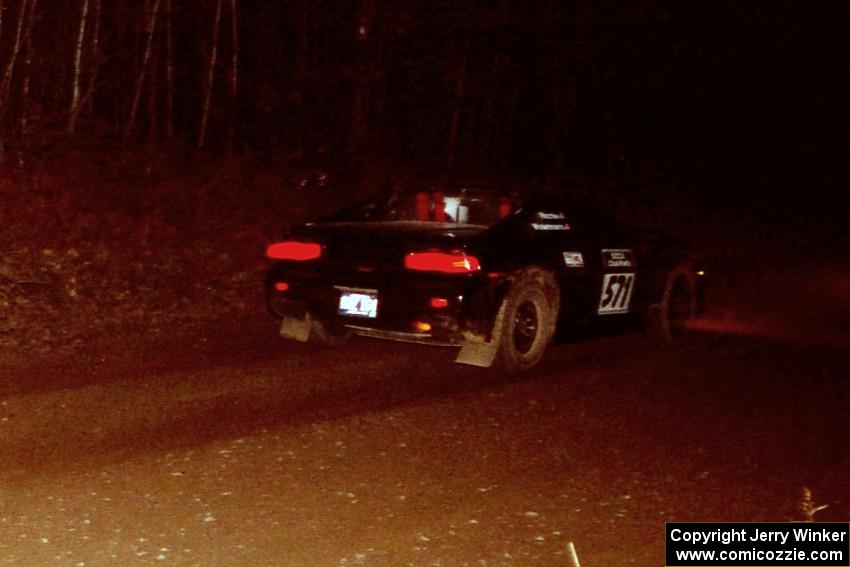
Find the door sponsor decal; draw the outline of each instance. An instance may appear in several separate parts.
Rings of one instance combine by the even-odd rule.
[[[581,252],[566,251],[562,252],[565,265],[570,268],[579,268],[584,267],[584,262],[583,257]]]
[[[597,312],[601,315],[628,313],[634,284],[635,273],[611,273],[603,275],[602,292]]]
[[[602,249],[603,264],[604,268],[634,268],[635,264],[634,255],[631,249]]]

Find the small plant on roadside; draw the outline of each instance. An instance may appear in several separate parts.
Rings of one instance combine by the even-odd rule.
[[[803,485],[802,492],[802,498],[799,507],[803,515],[804,521],[813,523],[815,514],[829,507],[829,504],[819,505],[815,505],[811,489]]]

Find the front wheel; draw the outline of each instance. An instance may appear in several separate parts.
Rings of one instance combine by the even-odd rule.
[[[498,361],[500,366],[509,371],[523,371],[531,369],[540,362],[554,335],[559,305],[559,289],[552,275],[540,269],[531,269],[519,275],[509,290],[500,309],[495,328],[495,338],[498,343]]]
[[[657,306],[657,313],[652,325],[654,334],[666,341],[675,341],[681,339],[687,334],[690,324],[697,312],[696,287],[693,272],[687,266],[679,265],[670,271],[666,279],[660,302]]]

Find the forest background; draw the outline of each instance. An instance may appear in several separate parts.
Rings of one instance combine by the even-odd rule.
[[[725,259],[733,275],[754,255],[830,257],[846,241],[848,48],[841,2],[633,2],[477,0],[294,0],[290,2],[236,0],[0,0],[0,317],[0,345],[45,350],[116,332],[176,333],[183,323],[261,310],[262,247],[287,226],[328,211],[343,202],[399,186],[443,181],[562,187],[597,200],[640,226],[658,225],[698,241],[709,258]]]

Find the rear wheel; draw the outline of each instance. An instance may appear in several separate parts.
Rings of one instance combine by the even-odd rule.
[[[521,273],[508,291],[498,315],[494,331],[494,338],[498,343],[498,361],[500,366],[509,371],[522,371],[531,369],[539,363],[553,338],[559,305],[559,292],[557,284],[551,274],[541,269],[530,269]]]
[[[666,341],[678,341],[687,335],[690,324],[697,312],[695,283],[693,273],[687,266],[679,265],[670,271],[666,279],[660,303],[658,304],[656,317],[652,324],[654,334]]]

